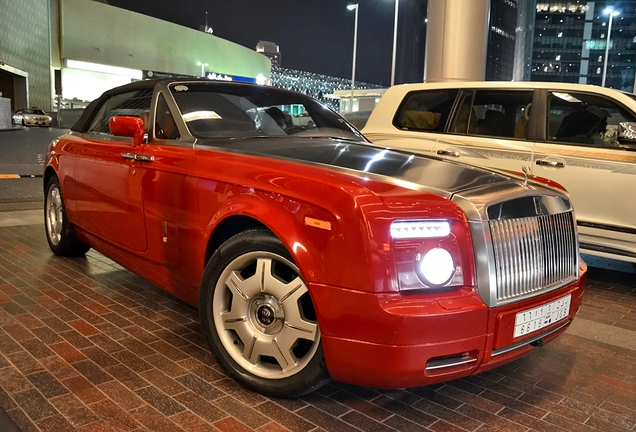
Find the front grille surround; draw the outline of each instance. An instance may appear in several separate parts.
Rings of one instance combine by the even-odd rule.
[[[578,237],[575,221],[575,214],[568,196],[558,190],[531,183],[525,184],[521,182],[509,182],[501,184],[483,185],[455,195],[451,198],[464,212],[468,221],[472,238],[476,273],[475,277],[476,289],[484,304],[492,308],[514,303],[538,296],[556,290],[576,281],[580,275],[580,261]],[[557,215],[566,213],[573,222],[573,243],[566,248],[572,251],[575,257],[575,277],[557,281],[553,284],[536,285],[540,288],[506,295],[505,288],[500,292],[497,278],[503,279],[502,266],[495,263],[495,248],[490,222],[497,221],[538,218],[544,216]],[[533,244],[531,238],[521,243],[527,256],[533,257],[528,251]],[[521,260],[522,269],[530,263],[526,260]]]

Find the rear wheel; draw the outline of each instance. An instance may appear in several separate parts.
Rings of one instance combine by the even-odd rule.
[[[76,237],[73,225],[69,221],[67,216],[62,193],[58,178],[52,175],[47,184],[45,194],[45,207],[44,211],[46,236],[50,248],[56,255],[65,256],[80,256],[85,254],[91,248]]]
[[[199,310],[203,327],[215,356],[229,375],[246,387],[263,394],[275,397],[293,397],[312,391],[327,382],[329,378],[324,359],[317,318],[307,287],[290,255],[277,237],[267,230],[249,230],[233,237],[224,243],[211,258],[206,268],[201,286]]]

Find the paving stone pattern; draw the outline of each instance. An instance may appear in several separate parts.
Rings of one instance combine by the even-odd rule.
[[[636,352],[567,334],[520,360],[480,375],[441,384],[405,390],[379,390],[333,382],[316,392],[294,400],[271,399],[246,391],[226,376],[213,359],[200,332],[196,312],[92,250],[85,259],[64,259],[53,256],[48,249],[41,226],[0,228],[0,405],[24,431],[252,431],[435,431],[617,431],[636,430]],[[591,268],[581,316],[585,319],[636,331],[636,291],[634,274]]]

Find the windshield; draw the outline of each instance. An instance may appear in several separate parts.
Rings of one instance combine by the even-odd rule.
[[[45,115],[45,112],[41,110],[37,109],[26,109],[22,111],[24,114],[41,115]]]
[[[184,121],[192,135],[197,138],[240,138],[269,136],[282,137],[291,136],[322,137],[326,136],[349,139],[364,140],[361,134],[341,117],[319,102],[304,95],[269,87],[234,85],[225,85],[214,83],[185,83],[171,85],[170,90],[180,110]]]

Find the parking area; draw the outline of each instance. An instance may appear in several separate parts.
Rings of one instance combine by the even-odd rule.
[[[584,304],[574,324],[564,335],[520,360],[481,375],[437,385],[403,390],[378,390],[333,382],[316,392],[294,400],[276,400],[245,391],[225,375],[212,358],[199,329],[197,312],[92,250],[86,258],[64,259],[52,255],[46,243],[40,210],[0,211],[0,405],[23,431],[249,431],[425,431],[532,431],[615,431],[636,430],[636,273],[629,264],[592,259],[594,267],[590,267]]]

